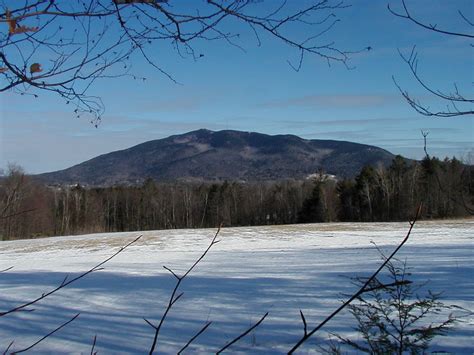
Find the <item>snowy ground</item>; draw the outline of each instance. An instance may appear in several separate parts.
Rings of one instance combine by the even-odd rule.
[[[310,328],[316,325],[329,313],[340,305],[341,294],[353,292],[355,288],[346,278],[371,273],[381,262],[372,240],[388,254],[405,235],[408,229],[408,223],[335,223],[323,224],[238,228],[225,228],[221,231],[220,240],[182,286],[184,295],[173,308],[158,340],[158,353],[176,353],[207,320],[214,322],[187,352],[213,353],[269,311],[269,316],[257,330],[229,349],[229,353],[286,353],[304,332],[298,310],[303,309]],[[142,239],[105,265],[104,270],[93,273],[35,305],[34,312],[15,313],[0,318],[0,348],[2,352],[14,339],[12,350],[18,350],[30,345],[75,314],[81,313],[76,320],[36,347],[34,353],[90,353],[93,337],[97,335],[96,349],[100,353],[147,353],[152,341],[152,328],[143,321],[143,316],[152,321],[160,319],[175,280],[161,265],[166,265],[179,273],[189,267],[211,240],[215,230],[144,231]],[[15,267],[0,274],[0,311],[7,310],[57,286],[66,277],[88,269],[109,256],[140,233],[114,233],[6,242],[0,242],[0,269]],[[399,254],[399,258],[407,259],[415,280],[430,281],[428,289],[444,292],[441,301],[474,310],[474,245],[473,240],[474,220],[418,222],[409,241]],[[435,339],[431,350],[470,354],[474,352],[474,320],[468,318],[447,336]],[[342,312],[316,336],[302,347],[300,353],[319,353],[317,345],[325,342],[330,331],[350,336],[354,322],[349,312]]]

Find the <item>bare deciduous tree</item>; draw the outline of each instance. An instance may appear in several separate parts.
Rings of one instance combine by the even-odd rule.
[[[31,193],[32,188],[31,188],[29,179],[25,174],[22,168],[13,164],[9,164],[6,177],[3,180],[0,185],[0,239],[9,239],[16,234],[18,234],[21,227],[19,217],[24,214],[31,212],[35,209],[33,208],[25,206],[25,202]]]
[[[128,76],[139,79],[131,73],[132,60],[138,55],[155,69],[173,81],[173,77],[160,62],[164,55],[156,56],[158,43],[169,43],[180,56],[197,60],[205,55],[197,49],[203,41],[222,41],[243,50],[240,35],[251,34],[260,46],[263,37],[273,38],[295,49],[300,55],[292,67],[298,71],[306,55],[314,55],[330,63],[339,62],[347,66],[349,56],[352,52],[339,49],[333,41],[325,39],[324,35],[340,21],[336,15],[338,11],[347,7],[342,1],[325,0],[313,1],[304,5],[283,0],[278,3],[249,0],[211,0],[184,4],[174,0],[27,0],[22,2],[3,0],[1,4],[0,21],[7,25],[0,32],[0,74],[2,81],[0,92],[13,91],[18,93],[37,96],[40,91],[48,91],[59,95],[72,105],[76,114],[89,113],[96,117],[93,121],[97,124],[104,109],[100,97],[88,96],[89,87],[98,79]]]

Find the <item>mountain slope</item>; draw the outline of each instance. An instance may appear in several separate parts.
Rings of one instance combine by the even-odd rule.
[[[139,183],[150,177],[160,181],[188,180],[192,179],[207,180],[271,180],[292,178],[299,179],[322,170],[327,173],[339,176],[353,176],[365,165],[390,164],[394,156],[385,150],[372,146],[342,141],[324,140],[308,140],[292,135],[274,135],[226,130],[215,132],[202,129],[184,134],[146,142],[124,150],[117,151],[102,155],[64,170],[37,175],[39,179],[48,183],[77,183],[89,185],[108,185],[124,183]]]

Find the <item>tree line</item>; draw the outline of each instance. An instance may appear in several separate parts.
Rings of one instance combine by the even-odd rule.
[[[167,183],[148,180],[140,186],[87,187],[79,186],[46,186],[36,182],[18,167],[12,166],[0,183],[0,237],[4,240],[44,236],[160,229],[216,227],[222,223],[226,226],[240,226],[345,221],[367,222],[408,220],[419,204],[423,203],[421,218],[429,219],[436,218],[461,217],[472,214],[474,210],[474,166],[463,164],[455,158],[442,160],[434,157],[426,157],[420,162],[410,162],[398,155],[388,167],[364,167],[355,178],[337,180],[323,173],[316,174],[312,179],[265,182],[183,182]]]

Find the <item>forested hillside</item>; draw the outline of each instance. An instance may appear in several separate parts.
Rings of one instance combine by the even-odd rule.
[[[11,169],[9,176],[2,181],[0,189],[1,204],[0,234],[3,239],[29,238],[38,236],[178,228],[214,227],[222,223],[226,226],[234,226],[338,221],[381,221],[408,220],[417,206],[423,202],[422,218],[441,218],[466,216],[472,214],[474,207],[474,167],[463,164],[455,158],[442,160],[435,158],[426,158],[420,162],[409,163],[398,155],[389,167],[364,167],[354,179],[337,180],[324,174],[320,174],[311,179],[245,183],[239,182],[203,183],[158,183],[150,179],[140,186],[119,186],[103,188],[85,188],[78,185],[66,187],[49,187],[36,183],[17,168]]]

